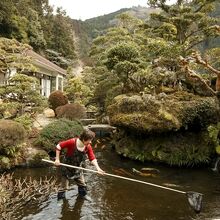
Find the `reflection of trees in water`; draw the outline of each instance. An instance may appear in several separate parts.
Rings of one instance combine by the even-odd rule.
[[[60,219],[70,220],[74,219],[75,220],[79,220],[80,218],[82,208],[84,201],[84,199],[83,199],[78,196],[75,201],[74,207],[71,207],[67,199],[64,199],[63,201],[62,212],[61,210],[62,218]]]
[[[10,219],[17,216],[12,215],[16,215],[17,211],[23,207],[28,203],[28,204],[33,203],[35,202],[40,203],[46,199],[50,194],[52,192],[57,191],[56,181],[53,177],[49,178],[47,176],[43,178],[38,179],[40,180],[32,179],[31,177],[22,179],[15,179],[13,178],[13,174],[2,174],[0,177],[0,213],[2,213],[2,218],[5,219]]]

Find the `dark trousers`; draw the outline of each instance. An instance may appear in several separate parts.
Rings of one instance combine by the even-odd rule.
[[[78,191],[79,195],[84,196],[88,193],[87,192],[85,180],[83,172],[81,170],[80,175],[76,175],[78,176],[76,177],[69,178],[61,172],[58,173],[60,173],[59,177],[60,181],[60,184],[59,191],[65,191],[69,189],[69,186],[70,182],[74,181],[77,185],[78,187]]]

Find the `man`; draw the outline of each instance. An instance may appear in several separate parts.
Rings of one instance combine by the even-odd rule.
[[[74,138],[64,141],[60,142],[56,147],[56,154],[55,165],[59,166],[60,164],[60,152],[64,149],[66,148],[67,150],[64,161],[64,163],[71,165],[83,167],[87,158],[87,156],[90,161],[95,167],[98,172],[99,173],[103,175],[104,171],[99,167],[98,163],[93,151],[91,144],[92,141],[95,136],[95,133],[90,130],[86,129],[82,133],[79,138]],[[79,196],[85,198],[86,194],[87,194],[86,185],[83,174],[82,170],[64,167],[62,167],[62,174],[65,178],[65,187],[62,180],[62,185],[63,191],[58,192],[58,199],[64,198],[65,196],[65,191],[68,187],[69,181],[70,179],[74,179],[74,180],[78,186],[78,190]]]

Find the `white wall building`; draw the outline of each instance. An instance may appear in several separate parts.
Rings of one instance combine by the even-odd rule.
[[[32,50],[29,50],[26,52],[28,56],[32,57],[32,64],[37,68],[37,72],[32,74],[37,78],[38,78],[41,86],[41,94],[46,97],[50,97],[49,96],[52,91],[58,90],[63,91],[63,83],[64,79],[66,76],[66,70],[63,69],[48,60],[40,55],[36,53]]]

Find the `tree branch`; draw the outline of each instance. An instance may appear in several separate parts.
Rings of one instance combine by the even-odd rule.
[[[196,62],[197,63],[202,65],[212,72],[216,74],[218,76],[220,76],[220,71],[211,66],[207,61],[203,60],[199,53],[193,53],[192,56],[195,60]]]

